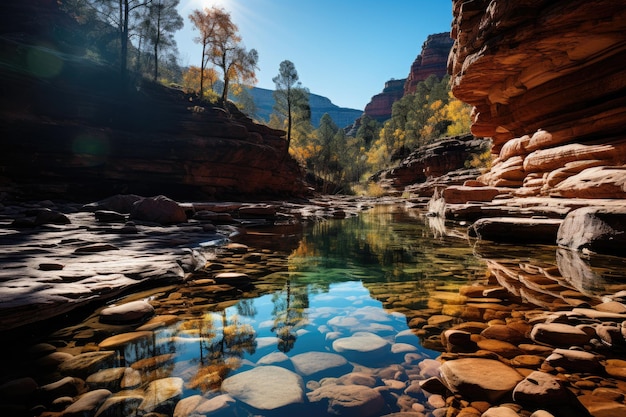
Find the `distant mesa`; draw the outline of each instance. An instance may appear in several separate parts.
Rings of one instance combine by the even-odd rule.
[[[364,113],[369,116],[381,122],[390,118],[393,103],[401,98],[405,95],[414,93],[418,83],[424,81],[431,75],[435,75],[440,78],[444,77],[447,73],[447,62],[453,43],[449,31],[437,34],[429,35],[422,46],[422,51],[416,58],[411,67],[408,77],[405,79],[387,81],[382,93],[373,96],[370,102],[366,105]]]

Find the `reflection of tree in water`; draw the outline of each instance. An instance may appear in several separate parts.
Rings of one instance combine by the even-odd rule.
[[[290,279],[288,280],[283,290],[273,294],[272,299],[274,306],[272,313],[274,320],[274,325],[272,328],[279,340],[278,345],[279,350],[286,353],[290,351],[293,347],[297,338],[296,334],[297,330],[303,327],[307,324],[307,314],[306,310],[309,306],[309,296],[307,286],[296,286],[292,287]]]
[[[256,349],[256,335],[252,325],[239,322],[239,315],[245,316],[257,314],[251,300],[243,300],[236,305],[239,314],[228,316],[226,309],[220,313],[221,327],[217,326],[215,321],[216,315],[211,313],[206,314],[202,320],[198,321],[200,356],[199,355],[200,368],[189,384],[190,388],[206,391],[218,389],[230,371],[239,367],[241,358],[246,353],[253,354]]]

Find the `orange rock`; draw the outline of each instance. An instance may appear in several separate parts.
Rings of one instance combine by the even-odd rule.
[[[461,204],[470,201],[491,201],[503,191],[495,187],[479,187],[457,186],[452,186],[446,188],[443,192],[443,198],[447,204]]]
[[[572,176],[561,182],[550,192],[550,196],[567,197],[590,198],[617,198],[622,199],[626,198],[626,166],[620,167],[599,167],[589,168],[576,175]]]

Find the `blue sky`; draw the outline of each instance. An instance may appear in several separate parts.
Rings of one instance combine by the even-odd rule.
[[[450,0],[202,0],[180,0],[179,12],[185,21],[185,27],[175,35],[182,65],[200,65],[201,47],[192,41],[197,34],[188,18],[192,10],[217,5],[229,11],[247,49],[255,48],[259,54],[258,87],[274,89],[272,78],[277,75],[280,62],[287,59],[293,62],[303,85],[313,93],[328,97],[335,105],[363,110],[373,95],[380,93],[386,80],[405,78],[426,37],[430,34],[449,31],[452,18]]]

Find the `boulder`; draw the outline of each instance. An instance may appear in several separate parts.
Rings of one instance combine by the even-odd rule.
[[[623,248],[626,247],[626,208],[619,208],[585,207],[573,211],[568,214],[559,229],[557,236],[557,245],[574,250],[587,250],[599,253],[624,256]]]
[[[557,238],[557,234],[560,226],[563,221],[559,219],[533,218],[500,217],[478,219],[469,229],[469,234],[483,240],[488,240],[497,242],[520,243],[541,243],[554,244]]]
[[[130,213],[130,219],[162,224],[174,224],[187,222],[187,215],[185,209],[176,202],[160,194],[159,196],[141,199],[134,203],[133,207]]]
[[[523,378],[521,374],[511,367],[497,360],[480,358],[463,358],[461,359],[446,361],[440,368],[440,372],[442,381],[452,392],[457,393],[471,400],[482,400],[494,403],[511,393],[515,387]]]

